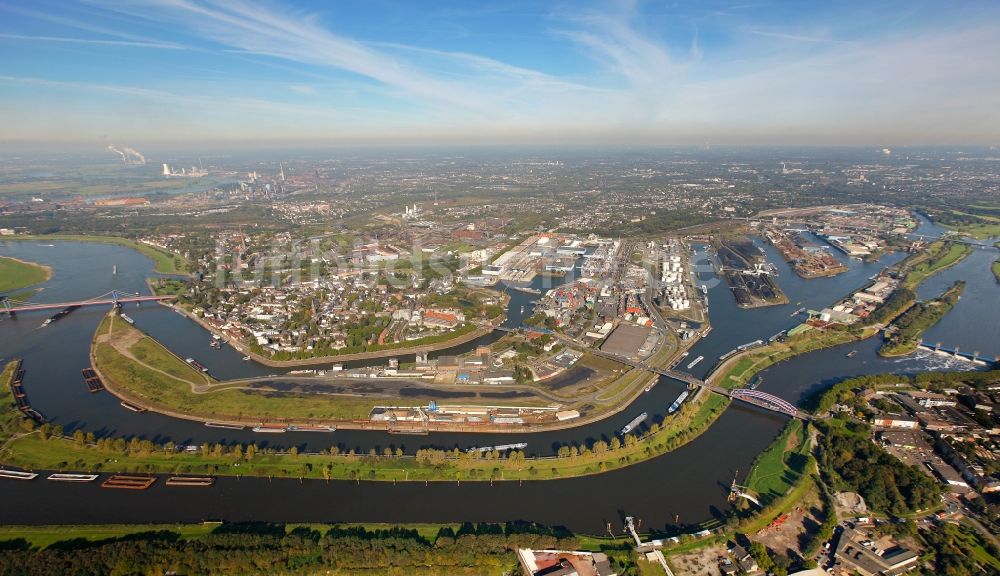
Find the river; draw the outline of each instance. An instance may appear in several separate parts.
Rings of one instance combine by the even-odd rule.
[[[96,485],[68,486],[44,482],[0,481],[0,489],[10,495],[0,513],[0,522],[12,524],[227,520],[419,522],[533,520],[586,533],[601,533],[609,520],[619,526],[622,514],[637,515],[650,527],[701,522],[725,510],[727,487],[735,475],[745,476],[754,457],[774,439],[786,420],[783,416],[742,405],[733,405],[701,436],[680,449],[646,462],[599,475],[565,480],[528,482],[399,484],[222,478],[211,490],[179,490],[158,485],[141,494],[99,489]],[[110,393],[89,394],[79,373],[88,363],[88,344],[105,310],[95,307],[80,309],[43,329],[40,324],[51,312],[27,313],[0,322],[0,358],[23,357],[27,371],[24,385],[31,403],[52,422],[102,435],[135,435],[155,441],[182,444],[221,442],[296,445],[302,450],[322,449],[334,444],[363,451],[372,447],[401,446],[408,454],[423,446],[464,447],[489,443],[482,435],[435,433],[428,436],[400,436],[377,432],[343,430],[332,434],[288,433],[275,437],[244,431],[218,430],[152,413],[137,414],[123,409]],[[692,349],[690,359],[703,354],[706,359],[692,371],[700,377],[711,368],[718,356],[743,343],[770,336],[797,323],[790,313],[801,307],[819,309],[855,289],[884,266],[902,259],[901,253],[884,256],[877,264],[845,259],[850,271],[834,278],[800,280],[770,246],[762,246],[779,270],[778,282],[791,302],[787,305],[750,310],[738,309],[724,282],[715,282],[712,271],[699,271],[699,280],[708,284],[713,331]],[[34,241],[0,243],[0,253],[52,266],[54,273],[35,300],[53,302],[89,298],[114,289],[145,293],[145,278],[153,273],[150,261],[133,250],[113,245],[59,242],[50,247]],[[890,361],[876,356],[877,338],[788,360],[767,370],[760,388],[794,402],[839,379],[856,374],[966,368],[970,365],[925,352]],[[969,281],[965,295],[952,312],[928,334],[928,339],[991,353],[995,351],[999,289],[985,261],[996,253],[984,250],[927,282],[921,289],[933,296],[959,277]],[[243,360],[228,346],[217,352],[207,346],[210,335],[197,324],[160,305],[146,304],[126,309],[138,325],[183,357],[194,356],[222,379],[283,372]],[[607,438],[642,410],[659,420],[683,386],[663,377],[657,386],[618,414],[601,422],[562,431],[494,436],[496,443],[527,442],[530,454],[550,455],[559,444]],[[508,324],[520,324],[520,307],[536,297],[513,291]],[[851,348],[859,351],[853,358],[845,357]]]

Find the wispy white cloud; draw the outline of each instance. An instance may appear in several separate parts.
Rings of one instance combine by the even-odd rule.
[[[253,115],[254,122],[240,123],[239,130],[285,130],[280,134],[343,134],[347,129],[372,127],[372,134],[430,134],[474,138],[584,138],[664,142],[760,136],[762,142],[805,133],[848,142],[853,135],[915,135],[930,141],[935,135],[1000,133],[995,101],[1000,101],[1000,81],[987,54],[1000,52],[1000,38],[989,19],[952,27],[853,28],[845,23],[810,26],[807,21],[779,26],[773,19],[757,23],[754,14],[671,22],[669,14],[661,14],[653,27],[644,6],[630,0],[552,14],[545,39],[564,57],[578,56],[565,73],[540,54],[540,69],[474,53],[476,44],[465,38],[464,51],[397,43],[392,37],[359,39],[334,29],[337,7],[331,5],[332,18],[244,0],[91,0],[93,8],[113,16],[77,24],[57,15],[33,15],[59,25],[55,31],[32,41],[77,41],[69,25],[98,37],[86,42],[125,47],[187,42],[191,49],[213,52],[206,64],[231,72],[199,81],[199,92],[188,92],[167,81],[136,87],[110,82],[63,82],[58,79],[0,77],[0,83],[115,95],[209,117],[212,126],[227,127],[210,113]],[[150,124],[168,122],[156,114],[140,119]],[[168,38],[170,42],[136,35],[135,31]],[[170,64],[174,71],[192,71],[183,64]],[[267,95],[259,98],[234,97],[227,94]]]
[[[673,76],[676,70],[673,59],[665,43],[639,31],[635,26],[637,8],[635,2],[622,2],[612,10],[587,10],[569,19],[577,24],[576,28],[564,28],[556,30],[557,34],[564,36],[587,49],[588,53],[612,71],[626,78],[635,87],[649,87],[659,85]]]
[[[843,44],[849,44],[853,41],[832,38],[826,35],[797,33],[778,30],[769,30],[757,28],[744,28],[746,33],[758,36],[773,38],[795,42],[818,43]]]
[[[354,39],[337,34],[322,26],[316,15],[304,13],[292,14],[260,4],[253,4],[237,0],[230,2],[175,0],[153,0],[138,5],[126,3],[109,4],[108,8],[121,11],[140,18],[153,18],[180,25],[208,40],[243,52],[353,73],[395,90],[397,97],[426,105],[444,106],[471,111],[483,111],[482,102],[486,94],[474,89],[467,83],[452,81],[416,68],[401,60]]]
[[[67,43],[125,47],[132,47],[177,50],[183,50],[187,47],[178,44],[162,42],[122,40],[110,40],[66,37],[46,36],[38,36],[14,34],[0,33],[0,38],[4,39],[37,42]]]

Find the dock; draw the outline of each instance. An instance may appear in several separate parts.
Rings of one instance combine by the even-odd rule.
[[[168,486],[191,487],[209,487],[213,485],[215,481],[215,478],[209,477],[194,477],[174,476],[167,479],[165,483]]]
[[[85,383],[91,393],[95,393],[104,390],[105,388],[102,381],[93,368],[86,368],[81,370]]]
[[[116,489],[143,490],[147,489],[156,482],[156,477],[117,475],[112,475],[101,484],[102,488]]]

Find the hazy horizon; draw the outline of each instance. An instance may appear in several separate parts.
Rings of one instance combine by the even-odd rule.
[[[420,7],[390,1],[337,3],[164,0],[92,1],[73,3],[0,4],[0,99],[4,129],[0,148],[101,149],[109,143],[132,146],[225,148],[509,145],[647,147],[679,145],[856,146],[989,145],[1000,143],[1000,78],[990,55],[1000,53],[1000,5],[979,1],[950,6],[932,2],[844,3],[829,6],[784,2],[667,7],[649,2],[590,3],[580,6],[528,2],[481,7],[449,2]]]

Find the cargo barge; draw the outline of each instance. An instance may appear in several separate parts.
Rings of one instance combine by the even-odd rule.
[[[75,310],[81,306],[78,305],[70,305],[55,314],[46,320],[42,323],[42,327],[45,327],[54,322],[59,320],[64,317],[68,315]]]
[[[168,486],[193,487],[209,487],[213,485],[215,481],[215,478],[209,477],[195,477],[173,476],[175,477],[170,477],[164,482]]]
[[[245,426],[244,425],[224,423],[218,422],[205,422],[205,427],[215,428],[237,430],[244,430]]]
[[[135,405],[130,403],[126,401],[121,401],[120,404],[123,407],[131,411],[138,413],[146,412],[146,409],[140,406]]]
[[[251,429],[253,432],[262,433],[283,433],[288,431],[288,427],[284,425],[279,425],[261,424],[263,425],[256,426]]]
[[[105,388],[100,378],[94,369],[90,368],[81,369],[81,372],[88,389],[91,393],[95,393],[104,390]]]
[[[477,452],[482,453],[494,451],[499,452],[510,450],[522,450],[527,447],[527,443],[514,443],[510,444],[482,447],[471,447],[466,450],[467,453],[472,453]]]
[[[337,430],[336,426],[316,425],[290,425],[286,428],[290,432],[334,432]]]
[[[146,490],[156,482],[156,477],[119,475],[112,475],[101,484],[101,488],[136,490]]]
[[[193,358],[186,358],[186,362],[195,368],[199,370],[204,373],[208,373],[208,368],[203,365],[197,361]]]
[[[704,359],[704,356],[698,356],[698,357],[688,364],[686,368],[690,370]]]
[[[87,474],[65,473],[54,473],[49,475],[46,479],[50,481],[83,483],[92,482],[98,479],[99,475],[97,474]]]
[[[690,390],[684,390],[675,400],[668,409],[667,413],[672,414],[677,411],[690,394]]]
[[[623,436],[626,435],[634,430],[648,418],[648,413],[644,412],[638,416],[623,427],[618,433]]]
[[[0,469],[0,478],[20,480],[33,480],[39,475],[36,473],[14,470]]]

